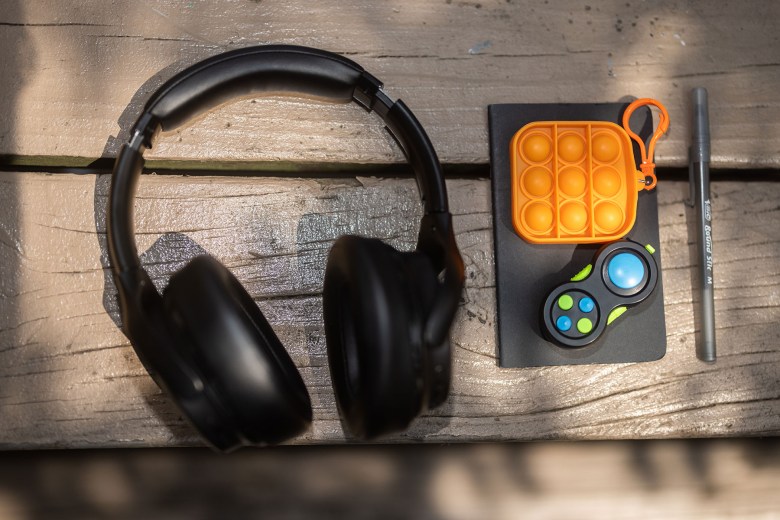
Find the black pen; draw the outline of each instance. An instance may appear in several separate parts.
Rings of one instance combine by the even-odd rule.
[[[710,196],[709,164],[710,160],[710,139],[707,89],[699,87],[692,90],[693,113],[693,127],[689,168],[693,199],[697,214],[697,231],[698,245],[701,321],[701,336],[696,345],[696,354],[699,359],[706,362],[715,362],[716,356],[713,261],[712,216]]]

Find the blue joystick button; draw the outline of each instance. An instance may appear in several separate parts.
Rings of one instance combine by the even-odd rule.
[[[594,300],[588,297],[585,297],[580,300],[578,305],[580,310],[584,313],[588,313],[592,312],[595,306]]]
[[[572,320],[567,316],[560,316],[556,321],[556,326],[560,331],[565,332],[571,329],[572,325]]]
[[[642,281],[644,277],[646,268],[642,260],[632,253],[619,253],[612,258],[609,262],[608,269],[608,275],[611,282],[620,289],[628,290],[636,288]]]

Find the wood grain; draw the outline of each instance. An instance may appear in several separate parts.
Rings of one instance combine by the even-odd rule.
[[[780,167],[780,106],[776,93],[780,78],[779,3],[754,0],[711,5],[670,0],[655,2],[606,1],[589,4],[571,0],[542,3],[513,0],[378,2],[331,0],[296,4],[281,0],[181,1],[165,0],[79,0],[70,2],[5,0],[0,18],[1,63],[4,73],[0,79],[0,155],[6,163],[52,166],[85,165],[100,157],[114,157],[118,147],[115,136],[123,137],[152,89],[187,64],[228,49],[264,43],[291,43],[325,48],[353,58],[386,82],[388,92],[405,100],[426,127],[444,163],[485,164],[488,159],[486,107],[490,103],[609,102],[630,96],[660,98],[669,108],[673,129],[657,150],[660,166],[682,166],[687,163],[688,91],[694,85],[710,89],[714,166],[732,168]],[[304,100],[251,100],[239,101],[161,139],[152,156],[158,167],[299,169],[312,162],[320,170],[325,163],[397,163],[403,159],[378,121],[355,106],[313,106]]]
[[[688,183],[669,181],[659,184],[660,216],[668,353],[661,361],[643,364],[499,370],[496,360],[494,275],[489,180],[455,180],[448,182],[458,241],[466,263],[467,285],[453,335],[455,381],[447,404],[417,421],[407,433],[387,439],[391,442],[441,442],[542,439],[601,439],[759,435],[780,434],[780,290],[780,231],[778,227],[780,184],[772,182],[718,182],[713,184],[716,256],[715,270],[719,357],[716,365],[701,364],[694,356],[694,307],[692,299],[693,215],[683,204]],[[0,180],[0,448],[197,445],[198,438],[144,371],[119,328],[113,288],[105,269],[105,210],[108,176],[7,173]],[[314,404],[315,425],[298,443],[344,442],[330,386],[321,318],[320,290],[327,252],[335,237],[347,232],[381,237],[402,250],[413,246],[419,209],[413,180],[364,178],[319,180],[305,179],[143,176],[136,205],[139,251],[157,283],[162,287],[170,274],[199,252],[208,251],[230,267],[256,300],[300,368]]]

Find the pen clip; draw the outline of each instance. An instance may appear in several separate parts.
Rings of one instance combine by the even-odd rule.
[[[656,141],[668,130],[669,124],[669,116],[665,107],[659,101],[649,98],[640,98],[631,103],[624,111],[622,121],[623,127],[631,138],[638,143],[640,150],[642,161],[640,169],[644,177],[644,190],[652,190],[657,185],[657,179],[655,173],[654,152]],[[656,106],[660,111],[659,122],[646,149],[644,141],[635,133],[631,129],[629,123],[631,117],[636,109],[643,106]]]

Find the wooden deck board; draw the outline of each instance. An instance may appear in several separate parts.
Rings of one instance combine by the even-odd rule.
[[[459,245],[466,263],[467,286],[453,333],[455,378],[449,402],[389,441],[449,442],[543,439],[599,439],[761,435],[780,433],[780,276],[779,184],[774,182],[717,182],[713,184],[716,256],[715,272],[719,357],[715,365],[700,363],[694,356],[693,258],[693,213],[682,204],[688,190],[686,182],[668,181],[658,184],[668,352],[659,363],[499,370],[496,360],[494,270],[488,180],[453,180],[448,183]],[[116,324],[118,316],[105,266],[104,220],[108,176],[6,173],[0,181],[0,448],[181,445],[199,443],[196,436],[144,371]],[[208,251],[230,267],[260,305],[300,368],[313,398],[315,423],[299,443],[338,443],[344,440],[330,387],[321,317],[320,290],[327,252],[335,237],[348,232],[382,237],[401,249],[413,246],[419,209],[413,180],[364,178],[319,180],[305,179],[148,176],[140,182],[136,217],[143,260],[161,287],[172,272],[201,251]]]
[[[213,2],[75,0],[71,2],[6,0],[0,17],[0,164],[40,166],[40,172],[0,172],[0,448],[186,445],[199,439],[148,377],[119,328],[112,284],[107,276],[104,221],[108,176],[42,173],[53,168],[90,165],[98,158],[112,158],[150,91],[184,66],[224,50],[262,43],[290,43],[324,48],[350,56],[386,82],[388,92],[405,100],[420,118],[445,164],[486,167],[488,160],[486,106],[491,103],[591,102],[620,100],[630,95],[657,97],[669,107],[673,127],[656,152],[661,166],[684,166],[687,158],[689,88],[703,85],[710,90],[714,166],[724,168],[778,168],[780,164],[780,41],[776,29],[780,4],[755,0],[711,6],[677,1],[576,3],[570,0],[542,4],[515,0],[376,2],[329,0],[299,7],[280,0]],[[455,380],[450,401],[391,442],[684,437],[779,434],[780,430],[780,232],[777,225],[780,184],[769,181],[714,183],[717,309],[719,357],[715,366],[694,359],[693,213],[683,205],[688,183],[668,180],[658,187],[669,353],[657,363],[502,370],[496,365],[495,302],[489,180],[450,180],[449,185],[459,242],[469,277],[459,317],[453,331]],[[330,387],[321,319],[321,283],[328,249],[337,236],[350,232],[382,237],[401,248],[412,248],[419,212],[413,180],[368,178],[311,179],[145,176],[140,189],[136,215],[143,260],[161,287],[188,259],[205,250],[226,263],[246,285],[288,347],[311,391],[315,412],[314,427],[296,443],[344,442]],[[206,115],[198,123],[161,137],[149,155],[151,166],[183,171],[258,168],[270,170],[392,171],[373,167],[403,160],[378,120],[355,106],[333,106],[286,98],[241,100]]]
[[[330,0],[295,6],[281,0],[214,2],[174,2],[169,0],[117,1],[80,0],[71,2],[6,0],[0,18],[0,64],[5,72],[0,79],[0,155],[5,163],[50,166],[87,165],[97,158],[114,156],[118,147],[113,137],[127,131],[151,89],[191,62],[227,49],[263,43],[291,43],[324,48],[350,56],[386,82],[388,93],[404,98],[425,125],[444,163],[485,164],[488,158],[486,107],[489,103],[594,102],[616,101],[630,95],[659,98],[670,108],[672,131],[656,152],[660,166],[686,165],[688,135],[688,90],[701,85],[710,89],[714,166],[729,168],[775,168],[780,166],[780,106],[776,93],[780,80],[780,42],[776,29],[780,4],[758,0],[711,5],[676,1],[644,2],[609,1],[586,4],[570,0],[545,3],[513,0],[382,2]],[[304,162],[361,164],[392,163],[403,159],[379,123],[355,107],[320,107],[294,100],[243,100],[206,116],[201,122],[162,138],[152,154],[158,166],[182,167],[233,168],[249,165],[273,169],[297,169]]]
[[[380,520],[403,518],[434,519],[514,520],[518,518],[575,518],[579,520],[697,520],[765,520],[775,518],[780,507],[777,484],[780,479],[780,442],[776,439],[722,439],[636,442],[549,442],[432,446],[391,446],[307,447],[248,450],[224,458],[202,449],[55,451],[4,453],[0,465],[0,517],[9,519],[48,518],[79,520],[86,518],[143,518],[147,520],[190,518],[272,518],[276,520],[370,518]]]

